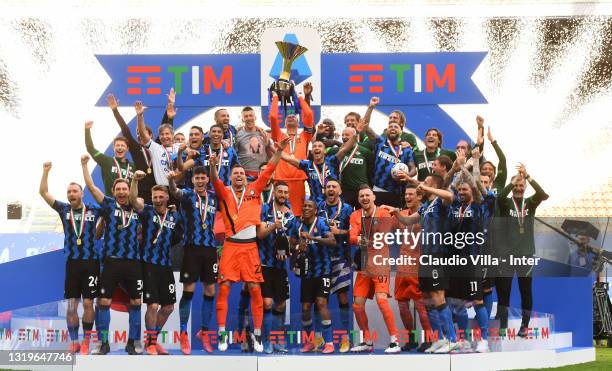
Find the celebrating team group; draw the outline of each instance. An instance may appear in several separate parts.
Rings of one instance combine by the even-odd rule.
[[[130,354],[168,354],[157,337],[176,306],[176,287],[172,264],[173,249],[181,249],[180,280],[183,289],[178,303],[181,353],[191,354],[188,326],[197,281],[201,282],[200,330],[196,334],[208,354],[214,351],[209,329],[214,311],[218,328],[215,338],[218,351],[227,351],[230,342],[228,332],[247,330],[249,340],[242,343],[242,349],[270,353],[288,353],[286,341],[271,340],[271,334],[285,331],[286,303],[290,293],[289,269],[300,279],[301,331],[316,334],[300,345],[300,352],[373,352],[375,339],[369,328],[366,301],[374,298],[391,339],[385,353],[415,350],[429,353],[488,352],[487,331],[492,312],[492,294],[495,289],[498,297],[496,315],[502,329],[508,328],[508,311],[513,276],[517,274],[521,296],[522,321],[518,336],[526,336],[532,308],[532,265],[505,265],[494,269],[474,263],[458,265],[443,264],[444,258],[482,255],[534,257],[533,224],[537,205],[549,197],[520,164],[507,186],[506,159],[489,127],[486,135],[498,159],[497,166],[484,158],[485,138],[484,119],[476,117],[477,142],[459,141],[453,150],[443,149],[443,134],[437,127],[426,130],[422,146],[408,130],[405,114],[393,110],[383,134],[370,129],[370,118],[380,99],[372,97],[364,115],[352,111],[345,116],[341,137],[329,118],[316,126],[310,105],[312,88],[308,82],[296,102],[297,114],[279,115],[279,98],[271,91],[269,130],[256,125],[255,111],[250,107],[242,108],[240,126],[231,125],[228,110],[218,109],[207,132],[200,126],[191,126],[188,138],[174,131],[176,95],[172,89],[168,95],[167,106],[156,134],[145,122],[143,102],[136,102],[137,128],[135,137],[119,112],[117,100],[111,95],[106,98],[123,135],[114,139],[112,157],[97,150],[92,139],[93,121],[85,122],[84,135],[88,154],[80,158],[85,183],[95,202],[85,204],[83,188],[77,183],[68,184],[66,203],[58,200],[47,191],[51,162],[44,163],[39,194],[59,214],[64,230],[64,249],[67,256],[64,296],[68,303],[67,322],[73,353],[90,354],[107,354],[110,350],[108,338],[112,303],[119,289],[128,294],[129,333],[125,350]],[[389,298],[397,300],[402,324],[410,334],[416,328],[411,302],[424,332],[436,336],[411,336],[402,346]],[[375,235],[407,229],[410,236],[435,235],[433,239],[417,239],[405,244],[375,244]],[[238,309],[238,329],[226,328],[231,283],[242,283]],[[380,255],[390,257],[398,254],[420,260],[425,256],[431,264],[380,266]],[[485,239],[453,244],[435,234],[481,234]],[[474,308],[478,337],[467,338],[469,307]],[[88,165],[91,157],[99,165],[102,184],[95,184]],[[362,336],[351,337],[353,314]],[[144,334],[141,328],[141,303],[146,303]],[[329,308],[329,295],[337,295],[338,308]],[[334,342],[333,330],[345,330],[339,342]],[[536,192],[530,197],[524,197],[528,183]],[[76,310],[82,300],[83,310],[81,321]],[[96,342],[89,339],[95,325]],[[79,339],[80,320],[84,335]],[[394,293],[389,289],[394,275]]]

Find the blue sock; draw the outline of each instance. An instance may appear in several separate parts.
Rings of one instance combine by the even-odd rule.
[[[271,329],[275,331],[279,331],[283,330],[284,326],[284,323],[285,313],[274,310],[272,312],[272,318]],[[280,343],[281,337],[282,336],[277,336],[277,343]],[[264,318],[264,322],[265,324],[265,320]],[[287,341],[285,338],[285,342]]]
[[[435,308],[428,308],[427,311],[430,324],[432,331],[432,332],[437,333],[438,339],[442,339],[444,335],[443,332],[440,322],[440,320],[438,312]]]
[[[97,323],[96,327],[98,332],[98,340],[104,342],[108,342],[108,338],[109,334],[108,333],[110,322],[110,306],[98,306],[98,316]]]
[[[350,327],[350,315],[349,306],[347,303],[346,305],[340,304],[339,307],[340,320],[342,329],[343,330],[350,332],[351,328]]]
[[[320,313],[316,307],[315,305],[314,312],[314,320],[313,318],[314,325],[314,329],[316,334],[322,332],[322,325],[321,323],[322,319]]]
[[[264,341],[268,341],[271,329],[272,329],[273,316],[272,311],[271,309],[264,309],[263,314],[263,323],[262,334]]]
[[[250,303],[250,295],[249,295],[243,291],[240,295],[238,306],[238,320],[237,329],[240,334],[245,327],[248,318],[248,310]]]
[[[180,332],[183,333],[187,331],[187,327],[191,309],[191,304],[193,296],[193,292],[188,292],[184,291],[180,300],[179,305],[180,328]]]
[[[476,315],[476,319],[480,328],[481,332],[481,335],[482,339],[486,340],[488,336],[488,326],[489,314],[484,304],[479,304],[475,306]]]
[[[463,303],[460,303],[458,308],[456,308],[455,317],[457,325],[458,328],[463,331],[463,335],[465,339],[467,339],[467,335],[468,325],[469,319],[467,309]]]
[[[70,338],[73,341],[78,341],[78,334],[79,326],[78,324],[75,326],[71,326],[69,325],[67,326]]]
[[[312,317],[310,320],[306,321],[302,320],[302,331],[308,334],[312,331],[313,323]]]
[[[437,307],[436,309],[438,312],[441,326],[443,330],[445,336],[448,340],[452,342],[456,342],[456,335],[454,325],[452,319],[452,314],[446,303]]]
[[[204,295],[202,304],[201,309],[201,328],[203,331],[207,331],[212,317],[214,300],[214,296],[208,296]]]
[[[483,298],[484,304],[487,311],[488,316],[490,317],[492,313],[493,301],[493,297],[492,290],[491,292],[485,293],[484,292]]]
[[[128,340],[141,340],[141,305],[129,305],[129,331]]]
[[[321,326],[322,328],[322,333],[325,343],[332,343],[333,341],[332,331],[331,320],[322,320]]]

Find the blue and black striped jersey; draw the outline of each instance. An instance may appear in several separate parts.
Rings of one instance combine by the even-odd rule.
[[[447,220],[448,206],[444,205],[442,201],[438,196],[432,200],[427,200],[422,203],[418,211],[420,215],[421,222],[420,223],[423,234],[421,246],[421,254],[434,254],[447,252],[443,242],[444,238],[444,233],[447,232]]]
[[[381,136],[377,136],[373,151],[375,155],[374,166],[374,186],[395,194],[401,195],[404,187],[403,183],[394,180],[391,174],[391,170],[395,164],[401,162],[407,165],[414,162],[413,154],[411,149],[398,146],[391,145],[388,139]]]
[[[200,196],[193,190],[187,188],[181,190],[181,195],[180,200],[185,233],[185,246],[190,245],[198,247],[216,248],[214,232],[215,215],[218,208],[217,199],[213,192],[207,190],[208,204],[206,207],[206,197]],[[204,220],[201,218],[204,214]]]
[[[102,256],[104,258],[109,257],[136,260],[140,260],[140,254],[138,240],[138,234],[139,220],[138,215],[131,206],[120,206],[114,198],[105,196],[101,205],[102,214],[106,223],[105,225],[104,240]]]
[[[330,275],[331,271],[331,253],[333,248],[322,245],[312,240],[307,240],[306,263],[304,269],[305,273],[300,278],[316,278]],[[315,221],[315,225],[311,232],[311,236],[316,237],[323,237],[328,233],[332,233],[323,218],[317,217]],[[312,225],[307,225],[301,222],[294,228],[292,237],[299,239],[299,232],[308,232]]]
[[[261,215],[261,219],[262,223],[269,223],[274,224],[278,218],[282,218],[284,228],[281,230],[277,230],[271,233],[265,239],[259,239],[257,243],[258,245],[261,264],[263,266],[285,269],[286,263],[277,259],[276,260],[275,241],[278,234],[281,234],[286,237],[291,235],[293,230],[299,226],[299,222],[288,208],[283,211],[279,210],[276,210],[276,217],[272,201],[271,203],[262,204]]]
[[[194,158],[195,166],[203,166],[208,169],[210,165],[209,160],[210,155],[209,151],[213,152],[217,156],[219,156],[222,150],[222,159],[219,165],[218,174],[220,179],[226,186],[230,186],[230,176],[232,167],[239,164],[238,155],[232,146],[225,149],[221,147],[217,150],[212,149],[209,145],[205,145],[200,148],[198,157]]]
[[[76,260],[81,259],[99,259],[98,253],[94,246],[96,225],[101,213],[100,207],[96,205],[84,204],[84,209],[72,209],[69,204],[55,200],[52,207],[59,214],[64,230],[64,254],[66,254],[68,259],[72,259]]]
[[[147,263],[165,266],[171,266],[170,251],[175,233],[180,233],[179,225],[182,221],[179,211],[173,210],[167,210],[165,214],[158,214],[153,206],[149,205],[145,205],[143,210],[139,213],[139,217],[142,228],[142,235],[141,246],[142,260]]]
[[[331,229],[332,224],[339,229],[347,231],[350,229],[350,217],[353,211],[353,207],[339,199],[339,203],[335,205],[328,205],[326,201],[320,202],[318,205],[318,210],[317,215],[322,218]],[[347,234],[335,236],[337,244],[332,250],[331,256],[335,258],[345,257],[348,256],[349,251],[348,240],[348,231]]]
[[[492,193],[486,196],[481,204],[473,202],[469,204],[462,203],[457,192],[455,191],[455,197],[453,202],[449,207],[449,226],[455,237],[466,236],[465,240],[456,242],[454,252],[468,255],[474,255],[482,253],[484,249],[484,235],[488,219],[488,215],[492,215],[493,212],[492,205],[494,205],[494,197]],[[479,232],[482,234],[482,238],[477,238]],[[469,238],[467,233],[474,237]]]
[[[336,155],[326,155],[323,164],[316,165],[313,160],[301,160],[299,164],[300,169],[304,171],[307,175],[307,180],[310,190],[310,194],[316,203],[317,204],[325,200],[324,193],[324,189],[326,181],[331,178],[338,179],[338,167],[339,163],[337,159]]]

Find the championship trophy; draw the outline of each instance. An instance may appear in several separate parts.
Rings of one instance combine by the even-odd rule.
[[[284,41],[276,41],[276,45],[283,59],[283,65],[282,70],[277,81],[273,82],[270,88],[270,92],[275,92],[278,96],[283,108],[284,115],[287,115],[287,104],[292,105],[295,109],[295,113],[299,113],[299,102],[295,90],[295,85],[291,78],[291,68],[294,61],[305,53],[308,49],[300,45]]]

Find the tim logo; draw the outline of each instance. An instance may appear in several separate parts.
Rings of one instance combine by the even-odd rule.
[[[127,95],[160,95],[162,91],[162,80],[170,80],[170,84],[166,83],[164,86],[169,85],[174,87],[177,94],[191,93],[193,95],[201,94],[208,95],[214,91],[222,90],[226,94],[232,94],[233,90],[233,69],[230,64],[216,70],[211,65],[197,66],[182,66],[178,65],[168,66],[166,70],[162,74],[162,67],[159,65],[142,65],[136,66],[132,65],[127,67]],[[190,77],[191,85],[182,82],[189,80],[186,76]]]
[[[384,92],[385,88],[394,90],[398,93],[403,93],[409,89],[413,92],[418,93],[423,93],[423,76],[425,79],[425,92],[432,93],[436,89],[442,90],[444,89],[451,93],[455,92],[456,85],[455,64],[446,64],[442,72],[439,71],[435,64],[425,64],[423,74],[423,64],[390,64],[387,68],[395,73],[395,79],[390,81],[385,84],[384,78],[385,67],[381,64],[350,64],[349,67],[349,94],[373,93],[380,94]]]

